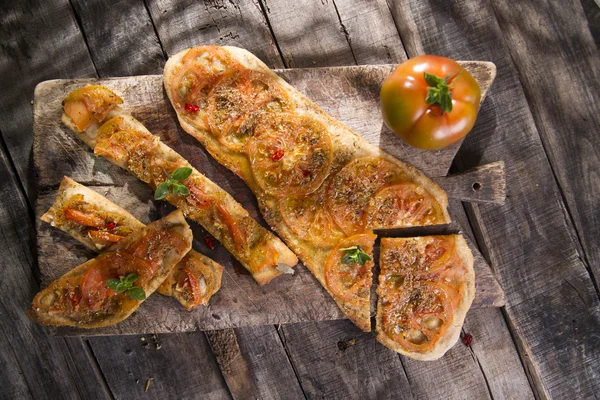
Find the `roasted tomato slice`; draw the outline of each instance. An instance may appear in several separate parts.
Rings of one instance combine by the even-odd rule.
[[[382,239],[381,267],[385,274],[396,278],[385,278],[391,281],[393,280],[397,283],[404,283],[405,278],[412,279],[419,279],[425,274],[437,273],[443,268],[448,266],[450,261],[454,259],[455,251],[455,240],[454,236],[449,235],[447,236],[433,236],[418,238],[388,238]]]
[[[432,225],[446,222],[445,221],[441,205],[426,189],[419,185],[409,182],[382,187],[370,200],[365,215],[365,227],[373,229]]]
[[[125,276],[131,273],[137,273],[139,277],[135,284],[140,287],[145,284],[149,278],[150,266],[143,260],[125,252],[118,251],[116,252],[107,252],[103,253],[96,258],[94,263],[82,278],[80,287],[82,298],[80,304],[93,311],[100,311],[116,293],[108,287],[106,281],[110,278],[117,278],[121,276]]]
[[[186,240],[179,234],[172,232],[149,230],[144,236],[126,248],[126,251],[141,259],[149,264],[150,271],[154,272],[158,270],[166,254],[174,249],[180,250],[186,247]]]
[[[282,113],[266,117],[257,125],[254,137],[248,142],[248,151],[253,175],[261,188],[273,196],[296,196],[309,194],[317,190],[329,173],[332,159],[331,141],[326,127],[315,119],[310,117]]]
[[[408,350],[419,352],[426,352],[433,348],[440,337],[444,335],[453,322],[453,299],[455,295],[452,290],[442,283],[416,282],[411,285],[403,286],[402,290],[396,290],[387,287],[379,289],[385,291],[381,295],[382,319],[382,329],[390,338]]]
[[[325,247],[334,246],[339,240],[345,236],[334,221],[328,210],[323,207],[324,202],[323,197],[324,191],[318,191],[306,196],[292,197],[281,199],[279,203],[279,209],[285,223],[292,232],[301,239],[310,242],[315,245]]]
[[[97,248],[100,249],[118,242],[124,238],[124,237],[106,231],[88,230],[88,235]]]
[[[208,96],[215,84],[227,70],[242,68],[223,48],[208,45],[190,49],[182,59],[182,64],[175,74],[171,87],[171,97],[178,113],[200,129],[208,129],[207,116]]]
[[[107,115],[114,107],[123,102],[122,99],[110,90],[102,86],[95,85],[93,86],[87,86],[71,92],[63,102],[63,108],[65,112],[71,119],[79,130],[84,131],[95,121],[101,121],[105,119]]]
[[[372,282],[372,269],[373,265],[372,256],[372,250],[376,236],[371,234],[360,234],[341,240],[330,254],[326,261],[324,269],[327,287],[340,299],[352,304],[357,304],[366,301],[368,301]],[[340,249],[352,247],[357,246],[371,257],[371,260],[367,261],[363,264],[357,263],[350,263],[348,264],[341,262],[346,252]]]
[[[106,223],[104,219],[92,213],[85,212],[74,209],[66,209],[64,214],[65,218],[74,222],[78,224],[90,227],[100,228],[105,227]]]
[[[175,288],[176,291],[183,293],[185,297],[189,299],[192,303],[190,309],[197,307],[201,302],[203,296],[206,292],[206,285],[202,274],[197,275],[188,268],[186,267],[178,271],[177,282]],[[204,283],[203,288],[200,285],[200,280]]]
[[[409,180],[405,173],[392,163],[377,157],[367,157],[357,159],[347,164],[343,169],[338,172],[328,187],[326,204],[339,227],[348,235],[360,232],[364,229],[364,215],[370,199],[381,187],[394,183]]]
[[[274,79],[267,75],[256,71],[246,70],[241,70],[232,74],[224,76],[211,91],[208,103],[208,121],[212,134],[227,148],[234,151],[244,151],[246,142],[253,134],[256,123],[261,115],[284,111],[293,109],[287,94]]]

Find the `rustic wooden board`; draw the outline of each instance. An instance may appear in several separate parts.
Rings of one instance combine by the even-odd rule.
[[[305,321],[340,319],[344,316],[308,271],[300,266],[295,276],[284,276],[263,288],[258,287],[227,251],[220,247],[212,252],[203,243],[204,231],[195,224],[195,248],[227,266],[223,278],[223,288],[209,306],[190,313],[179,308],[174,300],[153,295],[135,315],[117,326],[90,331],[64,328],[58,331],[62,334],[126,334],[150,332],[175,332],[218,329],[251,325],[278,324]],[[39,195],[36,211],[38,217],[49,208],[55,197],[55,191],[63,176],[67,175],[82,183],[93,187],[146,223],[154,220],[171,209],[166,203],[153,204],[151,190],[145,184],[103,159],[99,159],[60,123],[61,101],[68,92],[92,80],[58,80],[40,84],[36,91],[34,128],[35,134],[34,155],[39,182]],[[404,145],[389,132],[385,137],[378,108],[379,85],[391,71],[392,65],[278,71],[291,83],[314,99],[327,110],[373,142],[405,160],[430,161],[420,165],[428,173],[440,170],[430,162],[435,155],[422,156],[424,152]],[[100,81],[124,97],[126,107],[153,132],[161,135],[163,140],[247,207],[256,219],[261,220],[252,194],[243,182],[213,160],[196,141],[180,130],[162,89],[162,77],[148,76],[109,79]],[[38,221],[38,251],[42,280],[45,284],[92,256],[90,252],[50,226]],[[504,295],[483,259],[476,257],[480,291],[475,306],[498,306],[504,304]],[[356,109],[370,111],[358,119]],[[326,91],[325,87],[333,88],[335,96]],[[354,102],[341,100],[353,96]]]

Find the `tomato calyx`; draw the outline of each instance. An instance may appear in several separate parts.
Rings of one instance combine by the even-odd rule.
[[[460,71],[457,71],[447,76],[443,79],[435,75],[424,72],[424,78],[428,86],[428,92],[425,100],[427,104],[438,107],[441,111],[441,115],[445,112],[449,113],[453,110],[452,99],[452,94],[451,90],[452,88],[451,81],[457,76]]]

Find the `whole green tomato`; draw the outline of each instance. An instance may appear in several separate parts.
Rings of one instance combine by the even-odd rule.
[[[383,84],[381,91],[381,105],[384,121],[391,130],[411,145],[423,149],[438,150],[449,146],[466,136],[475,123],[481,96],[479,85],[470,73],[454,60],[448,58],[430,55],[424,55],[412,58],[398,66]]]

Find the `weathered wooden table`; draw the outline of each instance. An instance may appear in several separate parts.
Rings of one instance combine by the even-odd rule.
[[[390,0],[202,1],[138,0],[46,0],[37,2],[18,0],[0,5],[0,176],[3,199],[0,208],[0,335],[0,398],[262,398],[521,398],[596,398],[600,392],[600,305],[598,287],[600,276],[600,141],[599,72],[600,10],[593,0],[479,0]],[[23,312],[39,287],[33,214],[36,197],[31,157],[33,88],[40,81],[56,78],[123,76],[160,73],[167,57],[183,48],[203,43],[230,44],[247,48],[274,68],[397,63],[417,54],[432,53],[467,60],[488,60],[497,64],[498,76],[481,110],[476,127],[464,143],[453,166],[455,172],[496,160],[506,161],[508,198],[504,206],[453,203],[457,216],[489,262],[505,290],[507,305],[501,309],[472,309],[463,328],[475,338],[470,348],[459,343],[438,362],[418,362],[396,355],[345,320],[243,328],[202,333],[91,337],[54,337],[27,319]]]

